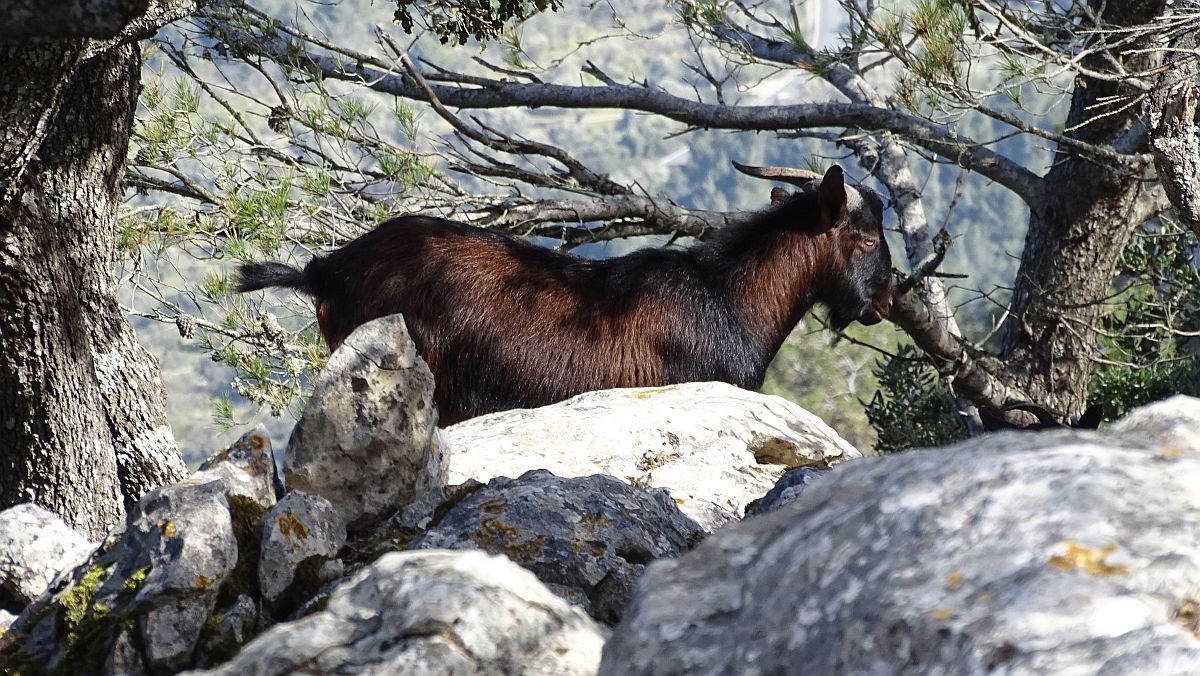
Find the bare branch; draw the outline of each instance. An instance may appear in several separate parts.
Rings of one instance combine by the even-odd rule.
[[[541,223],[588,223],[627,220],[649,221],[655,224],[653,228],[642,226],[635,234],[664,234],[670,232],[683,236],[702,237],[708,232],[742,222],[752,215],[741,212],[715,212],[685,209],[666,200],[631,194],[630,195],[598,196],[591,199],[567,200],[542,200],[519,202],[510,201],[478,208],[451,217],[472,224],[493,227],[501,227],[516,231]]]
[[[483,109],[525,107],[555,107],[573,109],[612,108],[647,112],[703,129],[765,130],[855,126],[868,130],[890,131],[1008,187],[1028,202],[1038,200],[1040,180],[1036,174],[970,139],[961,138],[949,128],[905,113],[866,104],[844,103],[811,103],[782,106],[730,106],[698,102],[644,86],[619,84],[611,81],[601,86],[583,86],[486,80],[486,86],[431,85],[430,90],[443,105],[463,109]],[[361,61],[345,61],[329,56],[291,48],[280,38],[248,35],[239,27],[223,21],[221,35],[243,52],[257,52],[304,69],[313,69],[322,77],[362,83],[379,92],[415,100],[427,100],[427,95],[413,79],[368,67]],[[486,79],[470,76],[476,84]],[[453,74],[442,71],[448,79]]]
[[[975,405],[1000,410],[1009,402],[1030,400],[1028,396],[1007,384],[997,375],[1001,370],[998,360],[975,348],[961,338],[947,331],[945,325],[913,291],[895,294],[892,308],[888,318],[913,339],[917,346],[931,358],[943,373],[950,376],[955,394],[965,398]]]

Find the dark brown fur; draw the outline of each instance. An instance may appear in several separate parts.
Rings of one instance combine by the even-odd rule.
[[[647,249],[614,259],[590,260],[538,247],[521,239],[441,219],[412,216],[392,219],[330,254],[312,259],[303,272],[274,263],[248,264],[242,267],[240,290],[286,285],[314,296],[319,326],[332,351],[358,326],[375,318],[402,312],[418,351],[436,377],[435,399],[445,425],[496,410],[546,405],[586,391],[615,387],[652,386],[698,380],[719,380],[756,390],[772,357],[801,316],[816,302],[829,306],[834,325],[877,322],[890,306],[891,280],[890,259],[881,229],[882,205],[864,200],[849,214],[840,169],[834,168],[815,194],[798,194],[781,205],[690,249]]]

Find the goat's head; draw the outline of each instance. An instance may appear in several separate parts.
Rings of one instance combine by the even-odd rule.
[[[814,195],[819,208],[817,219],[806,226],[812,233],[829,237],[828,258],[822,262],[826,279],[820,300],[830,307],[830,323],[839,330],[856,321],[868,326],[878,323],[889,313],[892,304],[893,278],[890,253],[883,231],[883,201],[876,192],[863,186],[854,187],[845,184],[842,169],[836,165],[831,166],[824,175],[805,170],[785,167],[752,167],[733,162],[735,168],[748,175],[782,181],[799,186],[804,193]],[[772,192],[772,202],[778,204],[789,200],[784,191],[775,188]]]

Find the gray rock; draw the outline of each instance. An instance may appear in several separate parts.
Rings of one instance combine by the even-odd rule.
[[[96,547],[83,535],[74,530],[55,514],[31,502],[0,511],[0,609],[18,613],[42,593],[60,571],[68,570],[82,563]]]
[[[393,315],[361,325],[330,358],[291,437],[285,458],[285,478],[288,489],[319,495],[330,501],[352,531],[387,517],[430,490],[444,486],[447,476],[447,457],[435,434],[437,417],[432,398],[434,383],[429,369],[417,355],[400,315]]]
[[[583,608],[599,621],[615,625],[630,600],[635,582],[651,559],[680,555],[705,535],[701,528],[680,511],[665,490],[639,490],[611,477],[601,475],[579,478],[559,478],[544,470],[529,471],[517,479],[499,478],[471,493],[446,512],[428,531],[411,542],[410,549],[481,549],[494,554],[502,554],[536,574],[540,580],[565,599]]]
[[[111,536],[105,547],[26,609],[9,630],[16,646],[0,655],[0,665],[4,659],[26,660],[54,673],[102,673],[118,664],[122,672],[172,673],[188,666],[202,630],[216,604],[219,587],[233,569],[238,556],[224,484],[216,481],[203,484],[177,484],[148,491],[129,513],[124,531]],[[136,641],[124,634],[137,631]]]
[[[601,674],[788,674],[799,665],[813,674],[1169,674],[1200,673],[1196,591],[1200,584],[1200,450],[1200,399],[1171,400],[1171,415],[1154,416],[1140,410],[1110,433],[1068,431],[994,434],[945,448],[849,462],[807,488],[797,501],[779,511],[723,529],[685,557],[653,563],[643,577],[636,602],[605,648]]]
[[[801,494],[807,485],[825,475],[829,471],[805,467],[792,469],[784,473],[769,492],[759,500],[752,501],[746,506],[745,518],[760,515],[775,511],[799,498]]]
[[[227,494],[249,497],[265,507],[269,507],[276,502],[275,486],[277,479],[277,473],[272,446],[264,425],[260,425],[243,435],[229,447],[210,456],[190,478],[194,482],[220,481],[225,485]]]
[[[136,630],[132,629],[124,629],[118,634],[111,650],[105,662],[103,673],[124,676],[143,676],[148,673],[143,659],[136,645],[133,635]]]
[[[784,399],[743,390],[730,385],[716,382],[683,384],[656,388],[618,389],[586,393],[561,403],[537,409],[508,411],[472,419],[444,430],[451,448],[450,483],[461,483],[469,478],[484,482],[499,476],[515,476],[532,469],[546,469],[557,475],[572,477],[602,474],[613,476],[639,487],[666,487],[684,512],[708,531],[741,517],[747,503],[766,494],[786,468],[806,466],[825,468],[861,454],[816,416]]]
[[[476,552],[425,551],[387,554],[337,587],[324,608],[302,619],[277,625],[251,642],[231,661],[205,674],[236,676],[260,676],[289,673],[393,676],[397,674],[571,676],[592,676],[596,671],[604,634],[588,617],[552,594],[533,575],[503,558]]]
[[[221,613],[214,629],[206,636],[197,652],[198,658],[196,667],[208,667],[226,661],[236,654],[239,648],[259,632],[259,617],[258,604],[249,596],[241,593],[230,608]]]
[[[260,589],[265,602],[276,609],[279,614],[286,614],[309,598],[321,584],[320,571],[324,564],[336,557],[346,540],[345,524],[329,502],[322,497],[294,491],[289,493],[265,515],[262,524],[261,550],[258,571]],[[302,581],[311,587],[306,595],[291,599],[280,599],[294,582],[302,563],[309,568],[312,579]]]

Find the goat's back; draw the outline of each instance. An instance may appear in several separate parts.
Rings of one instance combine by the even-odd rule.
[[[750,339],[732,315],[723,281],[689,249],[645,249],[616,259],[590,260],[536,246],[518,238],[431,217],[410,216],[392,219],[336,251],[312,261],[306,273],[313,281],[319,323],[332,350],[360,324],[392,313],[402,313],[418,350],[435,375],[443,417],[466,417],[509,408],[540,406],[590,390],[718,379],[747,387],[759,386]]]

